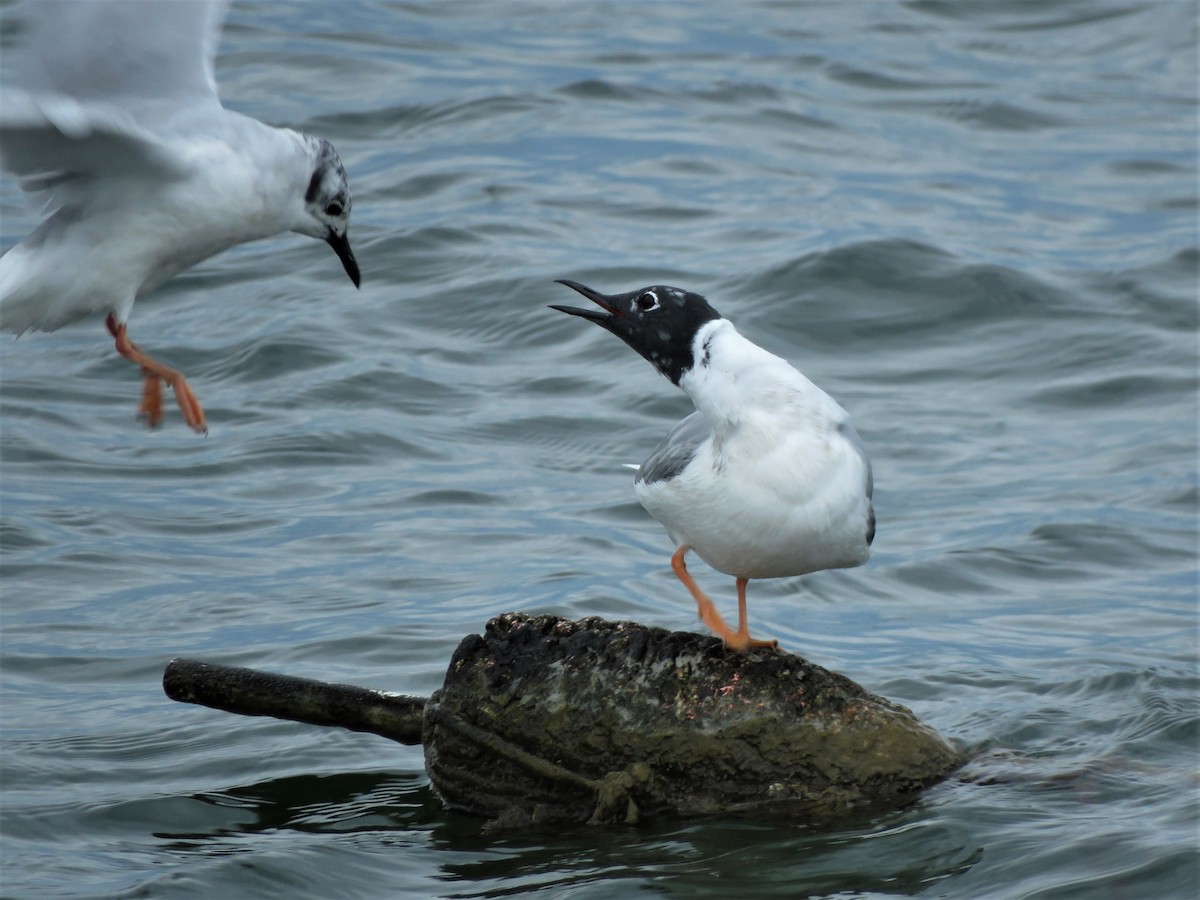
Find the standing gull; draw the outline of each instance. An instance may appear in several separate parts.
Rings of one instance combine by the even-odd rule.
[[[50,213],[25,240],[0,257],[0,327],[9,331],[52,330],[92,313],[104,314],[119,353],[142,368],[145,380],[139,412],[154,426],[162,419],[162,381],[171,384],[186,423],[199,432],[206,432],[205,414],[182,373],[153,359],[130,340],[126,326],[135,301],[180,272],[231,246],[290,230],[323,240],[333,248],[356,287],[361,279],[347,236],[352,197],[343,165],[329,141],[264,124],[221,107],[212,65],[227,2],[112,0],[43,0],[20,9],[26,27],[12,53],[13,86],[5,85],[0,112],[0,163],[21,178],[24,190],[46,194]]]
[[[672,558],[672,569],[696,600],[701,620],[734,651],[776,646],[776,642],[750,638],[746,609],[748,579],[793,576],[825,569],[858,566],[867,560],[875,530],[870,463],[845,410],[788,363],[746,339],[698,294],[660,285],[615,295],[603,295],[575,281],[559,281],[596,303],[602,311],[555,305],[551,308],[592,321],[622,339],[691,397],[697,410],[679,423],[638,469],[634,487],[641,504],[665,526],[677,548]],[[687,571],[684,558],[690,549],[715,569],[736,577],[739,611],[738,630],[729,627]]]

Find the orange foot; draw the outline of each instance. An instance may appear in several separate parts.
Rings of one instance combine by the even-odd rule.
[[[207,433],[206,420],[203,410],[182,373],[158,362],[147,355],[135,344],[128,339],[126,325],[117,321],[112,313],[106,318],[106,326],[115,339],[117,353],[141,366],[145,379],[138,415],[145,418],[150,426],[155,427],[162,421],[162,380],[170,384],[186,423],[198,433]]]
[[[727,625],[710,599],[703,592],[687,571],[684,557],[690,548],[686,545],[681,545],[672,557],[672,568],[678,578],[688,589],[697,603],[699,616],[705,625],[722,639],[725,647],[743,654],[754,648],[777,648],[779,642],[758,640],[750,637],[746,617],[745,593],[746,579],[738,578],[739,610],[739,627],[736,632]]]

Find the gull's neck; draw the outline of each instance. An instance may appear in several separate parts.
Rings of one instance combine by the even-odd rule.
[[[728,320],[718,319],[701,325],[693,340],[693,367],[684,373],[679,386],[688,393],[694,404],[717,430],[726,425],[735,426],[759,412],[784,414],[790,409],[804,409],[823,404],[830,399],[786,361],[760,347],[741,335]]]

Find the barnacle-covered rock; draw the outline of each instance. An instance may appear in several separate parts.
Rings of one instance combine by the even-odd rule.
[[[848,679],[788,653],[764,649],[744,655],[728,652],[716,638],[594,618],[576,621],[510,612],[490,621],[483,636],[467,636],[454,653],[444,684],[425,705],[422,736],[428,772],[435,788],[449,806],[487,816],[497,828],[546,823],[632,823],[659,816],[770,813],[812,822],[831,820],[870,808],[902,805],[955,769],[962,760],[954,748],[904,707],[872,694]]]

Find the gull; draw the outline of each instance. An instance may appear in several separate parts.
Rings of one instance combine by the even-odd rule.
[[[53,330],[90,314],[102,314],[120,355],[140,366],[145,378],[139,413],[154,427],[162,418],[162,381],[171,385],[186,423],[199,433],[207,432],[204,412],[182,373],[148,356],[128,336],[128,321],[135,301],[180,272],[232,246],[291,230],[330,244],[357,288],[361,276],[347,237],[352,197],[343,165],[329,141],[263,123],[221,107],[214,75],[214,58],[226,1],[43,0],[20,9],[26,28],[12,53],[13,85],[4,85],[0,106],[0,165],[20,178],[22,188],[47,198],[47,215],[33,232],[0,258],[0,328],[10,331]]]
[[[605,295],[574,281],[558,281],[599,305],[600,310],[553,305],[553,309],[589,320],[615,334],[691,397],[696,410],[680,422],[638,468],[634,490],[643,507],[664,526],[677,547],[671,559],[673,571],[695,599],[702,622],[737,653],[778,643],[750,638],[745,593],[750,579],[792,576],[827,569],[858,566],[867,560],[875,531],[872,473],[863,444],[844,409],[787,362],[746,339],[700,295],[663,284],[615,295]],[[738,600],[738,628],[732,630],[686,569],[685,556],[691,550],[714,569],[735,577]]]

